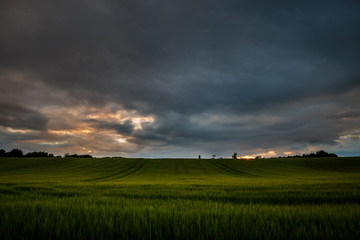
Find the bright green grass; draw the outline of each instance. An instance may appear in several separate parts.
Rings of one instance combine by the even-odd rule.
[[[60,159],[0,158],[0,239],[360,239],[360,158],[294,159],[230,160],[160,159]]]

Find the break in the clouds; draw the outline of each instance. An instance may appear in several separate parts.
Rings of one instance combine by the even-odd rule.
[[[73,153],[91,153],[96,156],[113,155],[155,157],[193,157],[200,154],[205,157],[215,154],[226,157],[237,151],[241,155],[260,154],[267,156],[301,153],[323,149],[342,155],[360,155],[360,3],[356,1],[176,1],[155,0],[125,1],[105,0],[47,1],[4,0],[0,4],[0,148],[10,149],[16,147],[29,151],[45,150],[56,154]]]

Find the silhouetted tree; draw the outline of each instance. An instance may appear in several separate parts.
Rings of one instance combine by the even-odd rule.
[[[321,150],[317,152],[316,155],[318,157],[338,157],[336,154],[332,153],[328,153],[323,150]]]
[[[236,159],[238,154],[235,152],[232,156],[233,159]]]
[[[39,152],[30,152],[25,155],[25,157],[54,157],[54,155],[52,154],[50,154],[46,152],[41,151]]]
[[[0,149],[0,157],[5,157],[6,151],[4,149]]]
[[[321,150],[315,153],[305,154],[304,154],[300,156],[301,155],[287,156],[289,158],[309,158],[326,157],[339,157],[334,153],[328,153],[323,150]]]
[[[316,152],[316,156],[319,157],[337,157],[337,155],[333,153],[328,153],[323,150],[319,150],[321,151]]]
[[[9,157],[23,157],[23,153],[22,150],[16,149],[15,149],[11,150],[12,151],[6,153],[6,156]]]
[[[215,159],[216,155],[212,155],[212,159]]]
[[[200,156],[199,154],[198,159],[201,159],[201,155]]]

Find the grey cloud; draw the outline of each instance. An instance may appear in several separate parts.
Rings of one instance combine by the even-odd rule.
[[[106,122],[93,119],[92,119],[84,121],[91,124],[91,126],[97,129],[104,129],[113,130],[122,135],[130,135],[132,134],[134,130],[134,126],[130,120],[127,120],[122,123]]]
[[[356,119],[360,118],[360,112],[358,111],[351,110],[349,111],[345,111],[338,113],[332,114],[328,117],[331,119]]]
[[[48,120],[44,115],[36,111],[20,105],[11,103],[0,103],[0,126],[8,127],[16,129],[44,130],[45,131]]]
[[[0,118],[4,125],[28,125],[33,128],[36,121],[43,130],[47,120],[34,110],[50,103],[70,107],[80,105],[102,107],[109,103],[115,103],[127,110],[134,110],[143,115],[153,115],[156,120],[154,124],[136,132],[132,123],[117,124],[102,122],[93,122],[93,126],[100,129],[110,129],[130,137],[132,142],[139,145],[188,146],[194,143],[209,147],[219,141],[219,148],[237,145],[268,148],[276,145],[309,144],[334,144],[341,134],[348,131],[354,131],[360,127],[355,121],[345,122],[344,118],[356,118],[359,108],[359,97],[354,94],[360,87],[359,75],[360,49],[360,3],[356,1],[323,1],[319,2],[259,1],[255,3],[246,1],[195,1],[185,2],[163,1],[110,1],[77,1],[52,3],[47,1],[13,1],[0,3],[0,72],[7,87],[14,82],[14,77],[8,73],[15,72],[25,75],[29,84],[21,91],[26,94],[32,90],[31,83],[36,81],[43,83],[45,87],[36,95],[25,94],[21,102],[25,109],[15,122]],[[206,124],[193,118],[202,115],[228,115],[237,120],[240,116],[252,116],[253,122],[244,123],[235,121],[230,124],[225,120]],[[275,116],[284,120],[270,126],[256,120],[261,113]],[[41,92],[50,89],[64,92],[55,99],[49,93],[40,98]],[[310,111],[313,106],[323,113],[314,117]],[[5,93],[10,96],[16,91],[9,87]],[[331,107],[331,111],[326,104],[327,100]]]

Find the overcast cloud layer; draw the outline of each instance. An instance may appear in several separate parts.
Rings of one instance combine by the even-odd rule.
[[[27,151],[45,150],[56,154],[73,153],[90,153],[96,156],[187,157],[218,155],[228,158],[234,152],[267,156],[305,153],[322,149],[345,156],[360,154],[360,1],[205,1],[129,0],[123,1],[107,0],[47,1],[5,0],[0,2],[0,147],[8,150],[17,147]]]

